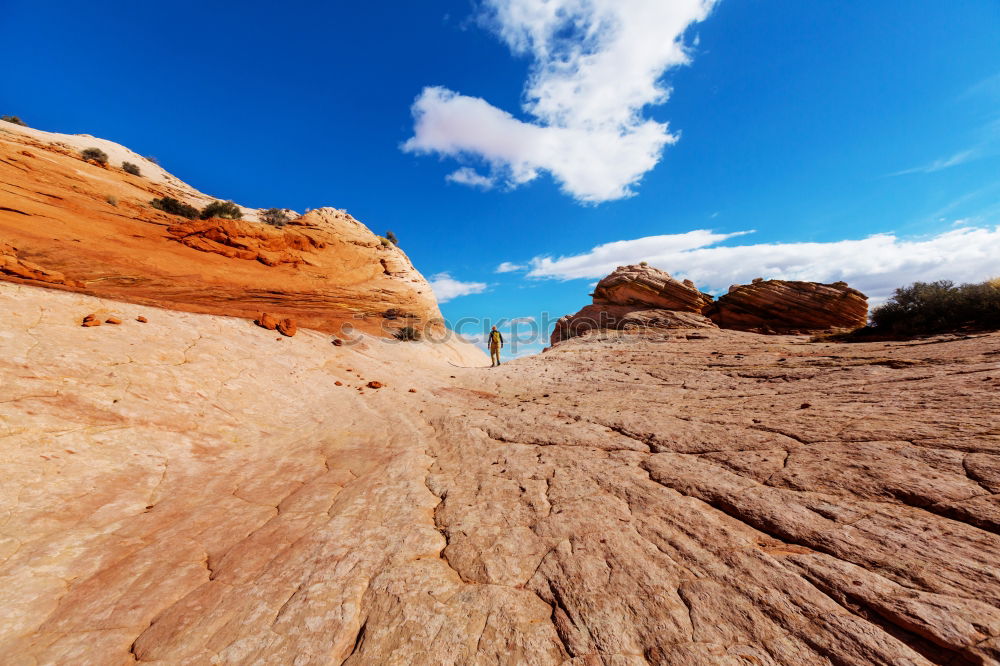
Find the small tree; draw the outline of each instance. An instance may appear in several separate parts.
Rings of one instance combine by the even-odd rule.
[[[133,163],[126,161],[122,163],[122,167],[123,171],[132,175],[139,176],[141,175],[141,171],[139,167]]]
[[[398,239],[396,235],[390,230],[386,232],[385,237],[388,241],[394,245],[398,246]]]
[[[81,151],[81,157],[85,160],[92,160],[102,165],[106,165],[108,160],[108,155],[101,149],[94,147],[90,147]]]
[[[258,215],[260,221],[266,224],[280,228],[286,225],[289,221],[289,217],[284,210],[276,208],[268,208],[270,209],[261,210]]]
[[[417,341],[421,337],[419,329],[412,326],[406,326],[394,332],[394,336],[399,340],[404,341]]]
[[[171,197],[165,197],[161,198],[155,198],[151,201],[151,205],[157,209],[175,215],[181,216],[190,219],[194,219],[199,215],[199,211],[194,207],[179,201]]]
[[[219,218],[228,219],[242,219],[242,212],[240,207],[231,201],[222,201],[216,200],[209,204],[202,210],[200,215],[201,219]]]
[[[0,120],[14,124],[27,127],[27,125],[24,121],[17,116],[13,115],[0,115]]]

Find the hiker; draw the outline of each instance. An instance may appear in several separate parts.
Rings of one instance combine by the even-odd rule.
[[[492,364],[491,367],[495,367],[500,365],[500,350],[504,345],[504,341],[501,333],[497,329],[494,325],[488,336],[488,343],[490,351]]]

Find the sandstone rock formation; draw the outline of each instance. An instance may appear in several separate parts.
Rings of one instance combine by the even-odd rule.
[[[693,312],[658,309],[636,309],[636,306],[624,305],[588,305],[573,315],[566,315],[558,320],[550,338],[552,344],[577,336],[594,329],[617,330],[640,330],[648,328],[716,328],[715,324],[703,315]]]
[[[1000,335],[944,336],[915,343],[832,344],[714,329],[583,334],[544,354],[488,369],[485,356],[464,347],[366,338],[334,347],[327,335],[305,330],[282,344],[240,319],[159,310],[0,282],[0,340],[0,663],[518,664],[853,665],[997,664],[1000,659],[1000,442]],[[79,314],[153,317],[156,326],[79,328]],[[390,377],[380,390],[355,390]]]
[[[815,330],[860,328],[867,323],[867,296],[843,283],[824,284],[811,282],[773,280],[756,280],[751,284],[731,287],[729,293],[721,297],[707,313],[716,324],[723,328],[761,332],[805,332]]]
[[[572,315],[566,315],[558,321],[551,335],[551,344],[557,343],[593,329],[690,328],[717,327],[763,333],[804,333],[821,330],[860,328],[867,322],[867,297],[843,282],[828,284],[755,279],[752,284],[730,287],[730,292],[714,303],[711,296],[700,292],[690,280],[677,281],[664,271],[645,265],[620,266],[599,282],[593,294],[593,304]]]
[[[83,135],[60,135],[0,122],[0,179],[4,192],[0,213],[0,278],[27,284],[50,284],[59,288],[172,309],[252,318],[263,309],[294,318],[300,326],[336,333],[347,323],[356,330],[389,336],[405,325],[420,327],[441,318],[430,286],[395,245],[384,246],[376,235],[344,211],[328,208],[314,210],[280,229],[257,223],[255,210],[243,208],[244,220],[191,221],[151,208],[150,200],[168,195],[200,208],[214,199],[173,178],[157,165],[112,142]],[[108,169],[80,160],[80,150],[94,145],[111,156]],[[142,175],[136,176],[120,170],[121,160],[141,165]]]
[[[712,303],[712,297],[699,291],[690,280],[678,281],[664,271],[642,264],[619,267],[598,283],[593,294],[593,304],[585,307],[574,315],[566,315],[558,321],[550,337],[552,345],[594,329],[623,330],[637,330],[650,327],[663,328],[699,328],[715,325],[700,313]]]
[[[0,274],[7,278],[17,279],[52,285],[62,285],[72,287],[83,287],[82,283],[67,279],[65,275],[59,271],[51,270],[32,262],[20,258],[17,249],[8,243],[0,241]],[[5,210],[0,207],[0,215]]]
[[[634,306],[646,309],[657,309],[701,313],[713,300],[711,296],[700,292],[689,279],[683,282],[674,279],[666,272],[647,265],[638,265],[620,266],[598,283],[593,294],[593,304],[598,305]]]

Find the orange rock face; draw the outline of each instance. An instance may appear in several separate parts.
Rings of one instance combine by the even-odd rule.
[[[244,220],[188,220],[151,208],[151,198],[170,196],[200,208],[212,199],[119,145],[91,137],[53,134],[0,122],[0,180],[5,190],[0,212],[0,278],[27,284],[41,284],[118,300],[179,310],[252,318],[265,309],[293,318],[298,326],[338,333],[346,323],[358,331],[392,336],[385,322],[420,327],[441,317],[430,286],[396,246],[383,246],[378,237],[347,213],[331,208],[315,209],[280,229],[256,222],[256,211],[244,209]],[[111,157],[107,169],[80,160],[79,149],[94,144]],[[142,176],[129,175],[119,168],[122,160],[142,165]],[[107,202],[114,196],[117,207]]]
[[[752,284],[731,287],[729,293],[715,302],[710,295],[700,292],[690,280],[678,281],[664,271],[644,265],[621,266],[599,282],[593,295],[593,304],[575,314],[562,317],[553,330],[550,341],[554,344],[594,329],[614,330],[652,328],[693,328],[716,327],[763,333],[805,333],[818,330],[853,329],[864,326],[867,320],[867,296],[841,282],[830,284],[756,279]]]
[[[0,276],[50,285],[59,285],[79,288],[82,284],[66,278],[64,274],[58,271],[49,269],[19,257],[17,249],[8,243],[0,241]],[[0,216],[4,213],[4,209],[0,207]]]
[[[646,309],[657,309],[701,313],[713,300],[710,295],[702,293],[689,281],[682,282],[675,279],[666,272],[647,265],[630,265],[619,267],[599,282],[593,294],[593,304],[600,305],[634,306]]]
[[[853,329],[865,326],[867,319],[867,297],[843,282],[828,284],[795,281],[769,280],[730,288],[729,293],[721,297],[708,312],[711,319],[722,328],[760,332],[802,332],[831,329]]]

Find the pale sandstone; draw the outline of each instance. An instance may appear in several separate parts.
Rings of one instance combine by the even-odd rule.
[[[399,343],[371,338],[335,347],[328,336],[305,329],[280,343],[247,320],[166,311],[0,282],[0,305],[6,314],[0,361],[0,661],[5,663],[170,664],[858,664],[996,664],[1000,658],[1000,429],[1000,334],[898,343],[836,344],[728,331],[591,332],[562,343],[545,354],[489,369],[484,355],[461,344]],[[121,313],[122,326],[80,329],[83,314]],[[156,326],[131,323],[136,316],[149,316]],[[370,381],[384,387],[358,393]]]

